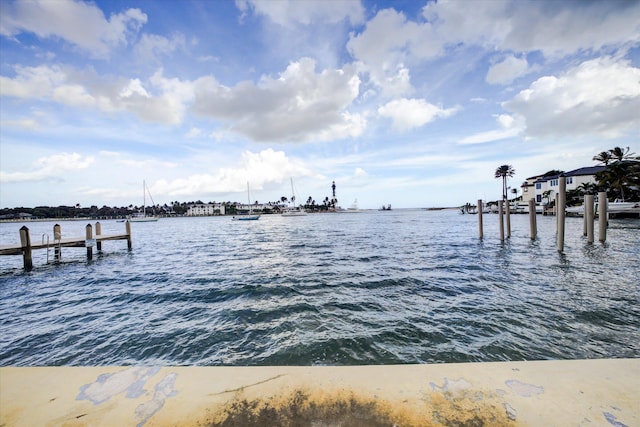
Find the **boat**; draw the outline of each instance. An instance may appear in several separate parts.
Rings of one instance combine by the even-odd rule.
[[[617,199],[613,202],[607,202],[607,211],[611,214],[640,214],[640,202],[624,202]]]
[[[292,177],[291,180],[291,187],[292,195],[291,199],[293,203],[293,208],[287,209],[286,209],[282,212],[281,216],[289,217],[306,216],[307,212],[299,206],[296,207],[295,202],[295,196],[293,182]]]
[[[142,207],[143,211],[134,214],[129,217],[129,222],[154,222],[158,221],[158,217],[151,215],[146,215],[146,193],[149,191],[144,180],[143,181],[143,205]],[[153,200],[151,196],[150,191],[149,193],[149,194],[153,204]]]
[[[617,199],[612,202],[607,202],[607,213],[616,216],[640,216],[640,202],[624,202]],[[571,216],[584,216],[585,209],[584,205],[566,207],[565,212]],[[594,215],[598,217],[599,207],[599,203],[596,201],[594,205]]]
[[[344,209],[340,208],[336,210],[336,212],[343,213],[358,213],[363,212],[358,206],[358,202],[357,197],[352,204],[351,205],[351,206],[346,209]]]
[[[379,211],[391,211],[391,204],[386,205],[388,206],[383,205]]]
[[[248,214],[240,215],[234,215],[231,220],[240,220],[244,221],[253,220],[259,220],[261,214],[253,215],[252,210],[250,199],[249,183],[247,181],[247,195],[249,208],[249,212]]]

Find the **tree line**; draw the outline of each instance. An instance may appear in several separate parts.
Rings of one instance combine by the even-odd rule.
[[[94,205],[87,207],[77,204],[73,206],[62,205],[58,206],[47,206],[4,208],[0,208],[0,219],[39,218],[76,218],[99,219],[104,218],[123,219],[135,213],[142,212],[143,206],[132,205],[116,207]],[[190,206],[195,205],[213,204],[217,202],[204,202],[200,200],[185,202],[174,201],[169,204],[146,206],[147,213],[162,216],[181,216],[186,214]],[[316,203],[315,199],[310,196],[302,207],[309,212],[323,212],[335,208],[338,199],[326,197],[321,203]],[[282,209],[283,205],[289,202],[294,204],[296,199],[283,196],[278,201],[265,203],[272,209],[266,209],[261,213],[279,213]],[[237,214],[242,203],[229,201],[217,203],[224,205],[226,214],[231,215]],[[256,200],[255,205],[260,204]]]

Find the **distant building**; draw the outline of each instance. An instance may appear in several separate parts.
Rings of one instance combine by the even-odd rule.
[[[186,216],[206,216],[221,215],[225,215],[225,205],[221,203],[208,203],[206,204],[197,204],[189,205],[187,211]]]

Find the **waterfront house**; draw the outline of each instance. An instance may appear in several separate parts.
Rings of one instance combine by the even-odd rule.
[[[542,174],[527,178],[521,185],[522,194],[521,199],[523,204],[528,204],[529,200],[536,199],[536,192],[537,184],[538,180],[544,176]],[[538,200],[535,202],[539,204]]]
[[[569,191],[574,190],[586,183],[597,183],[595,176],[597,173],[605,169],[605,166],[593,166],[589,167],[584,167],[563,173],[566,178],[566,190]],[[553,200],[558,192],[560,174],[543,177],[542,176],[537,178],[535,182],[535,198],[537,204]],[[546,191],[549,191],[548,201],[543,195]]]

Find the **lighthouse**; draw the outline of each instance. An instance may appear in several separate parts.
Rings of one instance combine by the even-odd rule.
[[[332,187],[332,195],[331,204],[333,208],[334,212],[337,203],[336,192],[336,185],[334,180],[332,183],[331,189]]]

